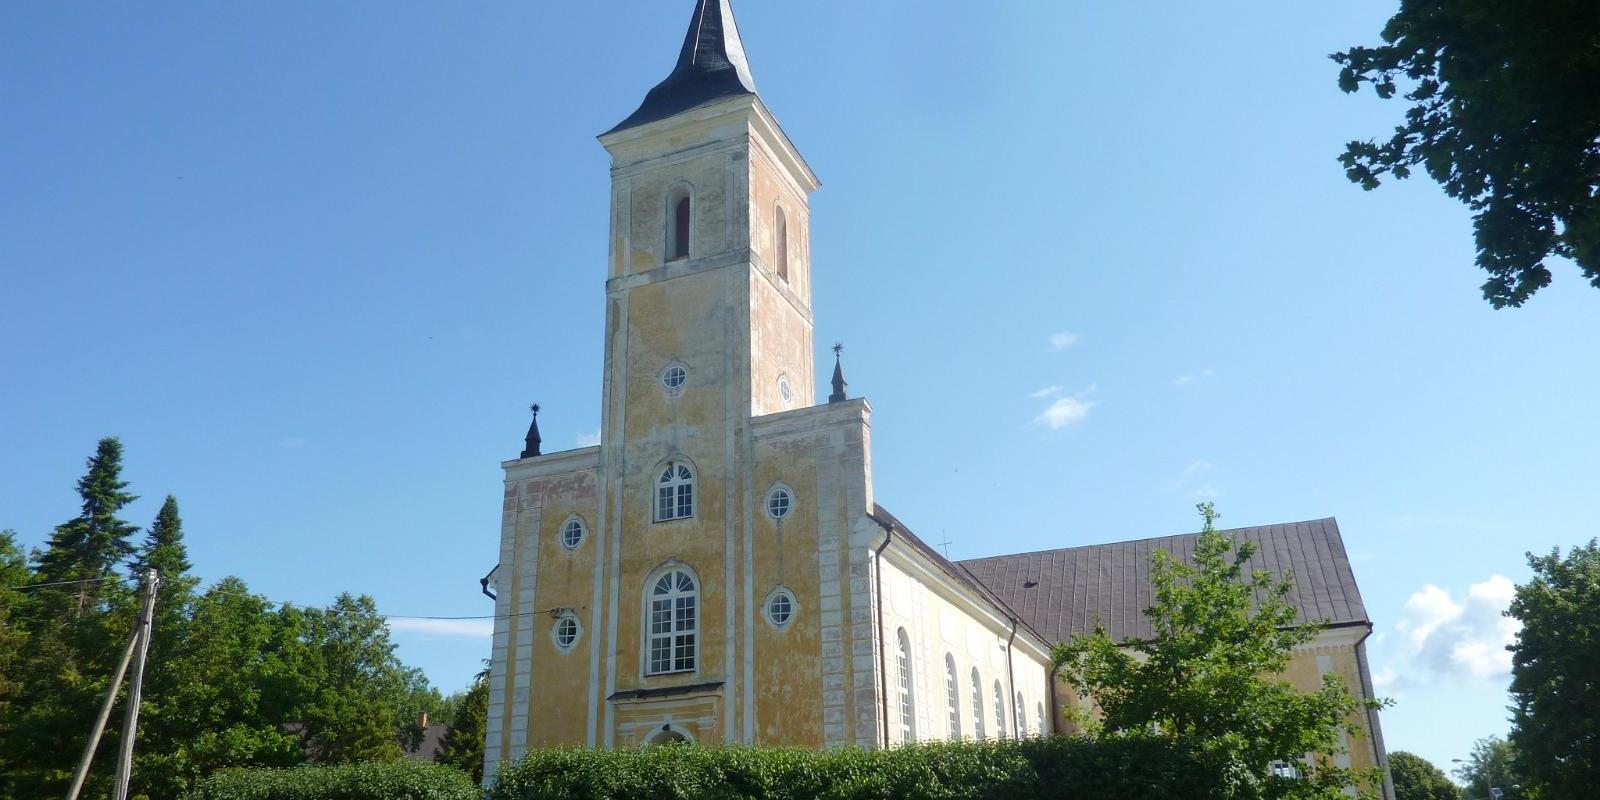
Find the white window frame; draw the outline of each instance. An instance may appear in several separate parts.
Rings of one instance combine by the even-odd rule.
[[[670,396],[675,396],[681,393],[687,384],[689,376],[689,371],[686,365],[679,361],[675,360],[664,366],[658,376],[658,381],[663,391]],[[673,376],[681,372],[681,378],[676,385],[672,385]]]
[[[794,621],[799,611],[798,603],[793,592],[786,587],[780,586],[768,594],[762,605],[763,617],[774,629],[783,630],[789,627]],[[786,599],[788,603],[788,615],[781,623],[774,618],[772,612],[774,602],[781,597]]]
[[[700,582],[696,573],[686,565],[674,562],[653,572],[644,586],[642,629],[644,644],[641,653],[643,675],[647,677],[698,672],[701,616]],[[658,669],[656,654],[658,645],[665,649],[665,668]],[[657,627],[657,620],[666,622],[665,630]],[[666,591],[657,593],[664,581],[667,586]]]
[[[1018,736],[1024,738],[1029,735],[1026,725],[1026,711],[1025,700],[1022,692],[1018,690],[1015,694],[1015,699],[1016,705],[1014,711],[1014,719],[1016,720]]]
[[[795,494],[792,488],[785,483],[780,482],[771,487],[765,497],[763,504],[764,511],[770,519],[780,522],[792,514],[795,506]],[[781,514],[775,512],[772,506],[781,492],[786,498],[786,503]]]
[[[996,716],[997,734],[999,740],[1008,738],[1006,730],[1006,707],[1007,703],[1004,689],[1000,681],[996,679],[993,686],[994,694],[994,711]]]
[[[587,538],[587,527],[582,518],[575,514],[568,517],[562,524],[558,531],[558,540],[563,549],[570,552],[577,550]],[[570,543],[568,541],[568,533],[576,524],[577,532],[576,540]]]
[[[960,740],[963,736],[961,727],[959,698],[960,688],[959,678],[953,654],[947,653],[945,661],[946,672],[947,713],[949,729],[949,736],[951,740]]]
[[[789,264],[789,240],[786,214],[781,204],[775,206],[774,247],[774,273],[786,283],[790,281]]]
[[[583,631],[582,624],[576,615],[568,611],[563,611],[556,616],[551,626],[550,633],[551,639],[559,653],[570,653],[581,639]],[[572,623],[573,638],[570,642],[562,644],[560,632],[562,627],[565,622]]]
[[[971,681],[974,729],[974,735],[977,740],[984,740],[986,736],[984,720],[982,680],[978,668],[973,666],[970,673]]]
[[[659,523],[694,518],[697,495],[695,467],[685,459],[673,458],[660,465],[651,473],[654,479],[651,497],[652,522]]]
[[[902,626],[897,632],[897,642],[896,663],[900,721],[901,741],[907,743],[916,741],[914,681],[911,644],[909,634]]]

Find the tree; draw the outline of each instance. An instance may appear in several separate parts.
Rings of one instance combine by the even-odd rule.
[[[1388,142],[1351,141],[1340,158],[1349,178],[1366,189],[1376,188],[1385,174],[1404,180],[1418,164],[1450,195],[1473,209],[1478,265],[1492,276],[1482,287],[1484,297],[1496,308],[1520,305],[1552,280],[1547,260],[1554,257],[1573,259],[1593,286],[1600,287],[1600,17],[1592,0],[1547,0],[1523,4],[1492,0],[1401,0],[1399,10],[1382,29],[1383,46],[1351,48],[1331,56],[1340,65],[1339,86],[1350,93],[1369,83],[1380,98],[1392,98],[1403,87],[1411,106]]]
[[[1395,751],[1388,754],[1388,762],[1393,784],[1396,800],[1462,800],[1461,788],[1453,783],[1444,772],[1430,762],[1414,754],[1404,751]]]
[[[197,581],[191,574],[177,498],[168,494],[132,563],[133,572],[140,575],[152,568],[158,571],[159,581],[145,677],[144,702],[141,714],[133,793],[157,797],[176,796],[186,786],[173,768],[171,754],[182,749],[193,738],[185,710],[179,705],[184,684],[194,678],[180,672],[179,650],[188,633]],[[228,680],[221,675],[210,678]]]
[[[483,779],[489,696],[489,670],[485,669],[478,674],[450,722],[450,730],[445,734],[442,750],[436,761],[451,765],[470,773],[475,783],[481,784]]]
[[[1518,588],[1508,613],[1523,623],[1513,651],[1511,694],[1513,699],[1510,744],[1514,746],[1515,770],[1526,784],[1539,787],[1541,800],[1564,800],[1593,797],[1600,784],[1600,543],[1592,539],[1586,546],[1573,548],[1564,560],[1557,549],[1546,556],[1527,555],[1534,577]]]
[[[1209,502],[1197,506],[1206,522],[1190,566],[1159,550],[1151,560],[1155,603],[1145,611],[1154,632],[1152,640],[1117,643],[1102,628],[1053,648],[1054,671],[1097,704],[1100,714],[1088,727],[1096,736],[1161,736],[1193,740],[1246,777],[1266,797],[1340,798],[1346,785],[1371,789],[1378,775],[1335,767],[1330,756],[1341,752],[1340,734],[1359,736],[1354,714],[1368,705],[1354,699],[1337,676],[1326,675],[1319,690],[1304,695],[1278,676],[1288,667],[1293,649],[1314,639],[1319,628],[1297,622],[1295,609],[1286,602],[1291,580],[1244,570],[1256,547],[1215,531],[1216,510]],[[1272,775],[1272,763],[1295,764],[1307,753],[1317,753],[1302,781]]]
[[[0,530],[0,730],[4,729],[6,719],[10,718],[14,699],[20,688],[16,678],[19,660],[22,655],[26,632],[22,625],[23,606],[27,598],[20,588],[31,580],[26,559],[13,530]],[[5,772],[6,756],[0,752],[0,772]]]
[[[116,437],[102,439],[77,485],[81,513],[55,529],[44,552],[37,553],[22,626],[27,636],[15,670],[20,686],[12,713],[0,728],[0,750],[10,760],[6,772],[0,775],[0,797],[30,797],[64,794],[84,742],[88,726],[110,685],[111,674],[133,629],[137,603],[134,590],[123,581],[119,568],[134,549],[129,540],[138,529],[118,516],[134,498],[121,476],[123,449]],[[108,794],[112,759],[97,759],[84,792],[86,796]],[[119,730],[109,729],[100,747],[110,753],[117,745]]]
[[[398,661],[386,622],[369,596],[356,596],[341,593],[331,608],[292,611],[301,632],[302,646],[294,658],[301,699],[295,711],[305,726],[308,749],[319,764],[402,759],[401,741],[416,720],[400,718],[400,712],[412,698],[421,674]]]
[[[1477,741],[1468,758],[1455,771],[1456,776],[1466,785],[1465,800],[1488,800],[1495,796],[1492,790],[1498,789],[1503,800],[1516,800],[1529,796],[1515,766],[1516,752],[1512,744],[1498,737],[1488,737]]]

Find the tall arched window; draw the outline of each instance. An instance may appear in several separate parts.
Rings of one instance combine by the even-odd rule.
[[[982,740],[986,737],[983,713],[983,693],[980,675],[978,670],[975,666],[971,671],[972,707],[972,714],[975,739]]]
[[[896,660],[899,695],[899,705],[901,736],[903,742],[915,741],[915,725],[911,652],[909,636],[904,628],[900,628],[897,635],[898,645]]]
[[[946,688],[947,692],[947,711],[949,731],[949,739],[958,741],[962,736],[959,715],[959,686],[956,665],[952,654],[947,653],[945,661],[947,674]]]
[[[647,674],[652,675],[690,671],[696,668],[698,617],[697,609],[698,589],[694,578],[685,570],[673,569],[660,576],[649,589],[648,642]]]
[[[1025,702],[1023,695],[1020,691],[1015,694],[1014,718],[1017,724],[1019,737],[1027,737]]]
[[[1000,681],[996,680],[993,685],[995,722],[997,730],[997,736],[1002,739],[1007,738],[1006,732],[1005,697],[1004,691]]]
[[[778,277],[784,280],[789,280],[789,247],[785,212],[780,205],[776,210],[775,242],[774,246]]]
[[[674,189],[668,194],[667,211],[668,211],[666,260],[671,261],[689,257],[692,233],[692,200],[689,187],[685,185]]]
[[[693,516],[695,485],[693,470],[684,462],[670,460],[659,474],[657,486],[654,520],[658,522],[687,518]]]
[[[1046,727],[1042,702],[1036,703],[1036,727],[1035,734],[1042,737],[1048,735],[1048,730]]]

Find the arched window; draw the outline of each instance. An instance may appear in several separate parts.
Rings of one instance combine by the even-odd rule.
[[[660,522],[693,517],[695,485],[693,470],[684,462],[670,461],[664,467],[658,476],[654,518],[655,522]]]
[[[648,624],[648,655],[647,674],[654,675],[676,672],[693,671],[696,667],[696,653],[698,622],[697,606],[698,592],[695,580],[687,571],[675,569],[660,576],[650,588]]]
[[[1025,737],[1029,734],[1026,725],[1025,701],[1022,693],[1018,691],[1015,696],[1014,717],[1017,724],[1019,737]]]
[[[952,654],[947,653],[945,661],[947,674],[946,688],[947,692],[947,711],[949,731],[949,739],[958,741],[962,736],[959,715],[959,686],[955,661]]]
[[[1042,701],[1036,704],[1036,729],[1035,734],[1042,737],[1048,735],[1048,730],[1046,726]]]
[[[997,679],[993,684],[995,722],[997,730],[997,736],[1002,739],[1007,738],[1006,731],[1005,698],[1003,687]]]
[[[971,671],[971,680],[974,735],[976,739],[981,740],[986,737],[983,714],[983,693],[980,675],[978,670],[975,666]]]
[[[915,724],[912,683],[911,649],[908,633],[901,627],[898,631],[898,648],[896,660],[899,694],[901,738],[903,742],[915,741]]]
[[[666,261],[672,261],[689,257],[692,233],[692,200],[689,189],[686,185],[674,189],[668,196],[667,208],[668,212]]]
[[[775,243],[774,244],[777,273],[780,278],[787,281],[789,277],[789,247],[787,231],[786,216],[781,206],[776,209]]]

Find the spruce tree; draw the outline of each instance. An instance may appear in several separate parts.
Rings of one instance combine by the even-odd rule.
[[[184,542],[183,525],[176,498],[168,494],[132,563],[134,573],[141,576],[150,567],[158,571],[159,579],[144,688],[145,700],[141,719],[132,790],[136,796],[176,797],[184,787],[174,756],[184,750],[196,732],[190,729],[179,703],[179,689],[186,678],[176,657],[188,634],[195,600],[194,591],[198,580],[188,573],[191,567]]]
[[[117,516],[121,509],[138,498],[126,491],[128,483],[121,478],[123,446],[115,436],[99,440],[96,454],[89,459],[87,472],[78,482],[77,487],[81,500],[81,512],[77,517],[57,527],[38,563],[37,580],[41,583],[103,580],[113,577],[115,568],[134,551],[131,539],[138,529]],[[72,593],[76,599],[76,614],[82,616],[102,594],[97,584],[85,582],[73,586]]]

